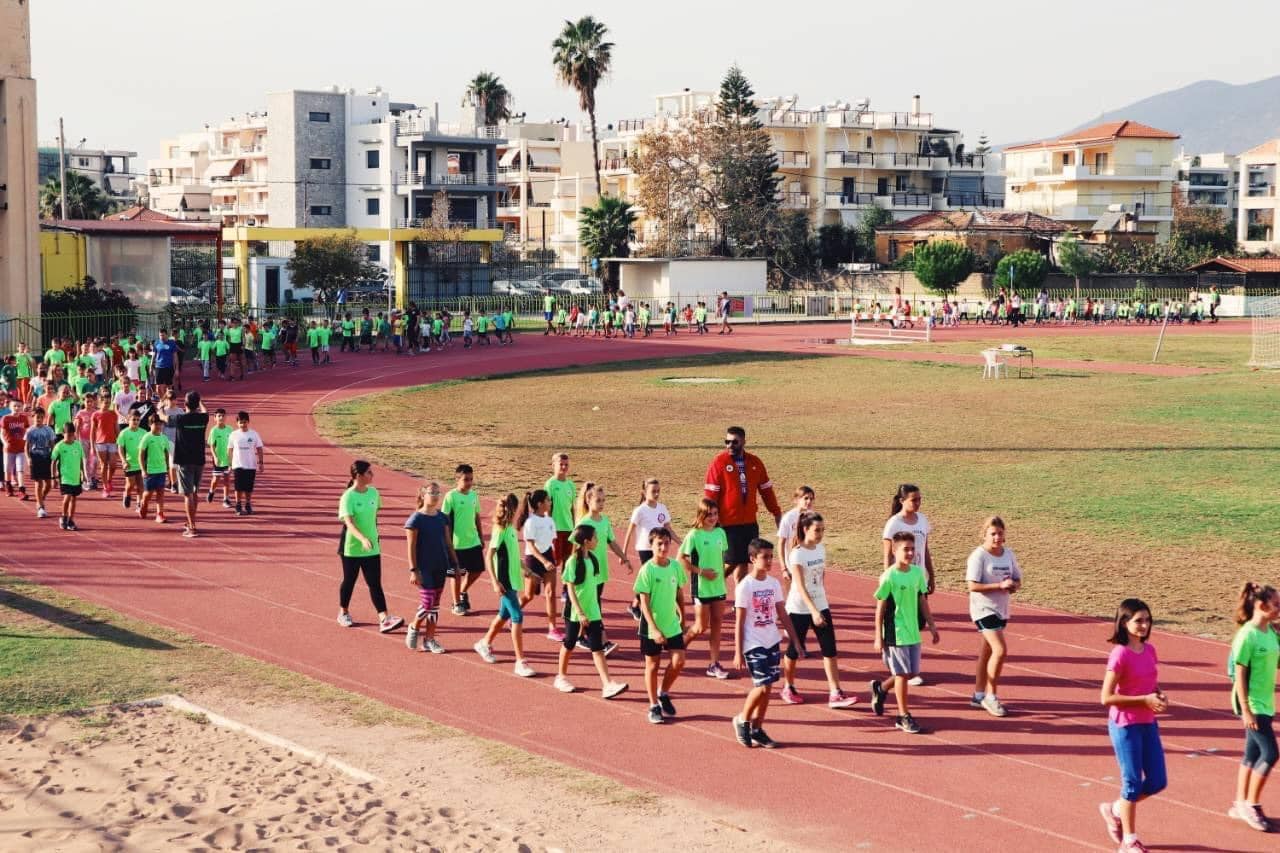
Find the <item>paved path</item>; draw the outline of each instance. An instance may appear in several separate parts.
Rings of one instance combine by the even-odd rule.
[[[819,662],[801,662],[801,684],[812,703],[771,709],[769,729],[787,747],[773,752],[743,749],[734,742],[728,718],[739,708],[745,682],[705,679],[705,646],[698,646],[675,693],[680,721],[660,728],[646,724],[640,665],[621,585],[608,591],[607,620],[625,647],[610,665],[633,689],[618,701],[604,702],[595,691],[564,697],[551,686],[556,646],[544,639],[541,613],[529,617],[529,659],[543,677],[524,681],[511,675],[508,639],[498,642],[500,665],[485,665],[470,649],[493,612],[487,583],[476,586],[477,616],[443,618],[440,635],[451,655],[409,654],[401,639],[377,634],[362,585],[352,606],[362,625],[347,632],[335,625],[337,504],[351,456],[315,436],[312,412],[317,404],[378,390],[460,376],[725,349],[800,350],[818,328],[789,327],[744,328],[733,336],[646,341],[562,341],[524,334],[513,347],[426,357],[342,356],[332,368],[280,370],[237,386],[203,385],[227,409],[249,408],[269,448],[255,518],[237,518],[217,507],[203,506],[200,540],[182,540],[179,523],[149,524],[94,496],[81,499],[80,533],[60,533],[53,518],[37,523],[49,538],[31,537],[33,505],[0,499],[0,564],[8,571],[433,719],[646,789],[759,815],[758,828],[783,827],[789,841],[826,848],[903,850],[1110,849],[1095,804],[1116,794],[1116,770],[1096,695],[1106,653],[1105,624],[1030,606],[1016,606],[1003,696],[1013,713],[1002,722],[967,707],[975,639],[963,596],[943,592],[936,597],[943,642],[925,651],[932,686],[915,691],[914,712],[932,732],[918,738],[899,733],[866,709],[866,679],[881,669],[871,649],[871,578],[837,571],[828,576],[846,680],[863,701],[855,710],[835,712],[820,704]],[[1223,644],[1160,633],[1163,683],[1176,709],[1162,724],[1172,780],[1168,792],[1141,809],[1142,835],[1155,849],[1263,851],[1275,843],[1224,817],[1239,757],[1241,726],[1227,711]],[[388,505],[382,517],[388,592],[395,612],[412,613],[417,597],[403,583],[399,526],[414,490],[411,478],[379,469],[376,482]],[[592,685],[594,677],[584,654],[571,665],[579,687]]]

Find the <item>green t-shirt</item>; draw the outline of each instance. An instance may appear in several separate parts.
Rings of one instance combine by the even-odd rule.
[[[262,352],[269,352],[273,350],[276,338],[276,333],[274,328],[263,328],[260,334],[261,348]]]
[[[199,360],[207,361],[211,356],[214,346],[214,342],[206,339],[201,339],[198,343]]]
[[[596,566],[590,554],[582,561],[575,554],[567,559],[563,575],[564,582],[573,585],[580,607],[573,610],[573,620],[582,623],[601,620],[601,616],[598,595],[599,581],[597,575]]]
[[[609,551],[608,544],[616,540],[609,516],[602,514],[599,520],[592,520],[589,514],[578,520],[578,524],[595,527],[597,544],[593,552],[598,563],[597,576],[597,584],[603,584],[609,580],[608,555]]]
[[[708,312],[706,308],[702,307],[698,307],[695,311],[695,321],[699,323],[703,323],[706,321]]]
[[[514,329],[515,325],[513,312],[507,309],[503,314],[506,329],[510,331]]]
[[[322,347],[329,345],[332,333],[331,327],[326,326],[322,326],[317,329],[318,333],[319,342]]]
[[[19,379],[27,378],[31,378],[33,374],[33,359],[29,353],[17,353],[16,357],[17,375]]]
[[[149,434],[147,430],[140,428],[125,428],[117,435],[117,446],[124,460],[124,467],[126,471],[137,471],[141,469],[141,465],[139,453],[142,440]]]
[[[555,477],[546,480],[544,487],[552,501],[551,516],[558,532],[570,532],[574,529],[573,506],[576,495],[576,489],[572,480],[568,479],[561,480]]]
[[[431,325],[433,335],[439,336],[443,331],[443,322],[439,319],[434,319]]]
[[[168,471],[168,461],[172,453],[172,443],[163,433],[155,434],[148,432],[143,438],[140,444],[139,451],[145,473],[149,475],[162,474]]]
[[[86,392],[92,388],[94,381],[90,376],[77,376],[71,380],[71,384],[78,398],[83,398]]]
[[[51,348],[44,354],[44,361],[50,364],[64,364],[66,361],[66,355],[63,350],[55,348]]]
[[[903,646],[921,643],[919,620],[919,597],[926,593],[928,584],[925,572],[919,565],[913,564],[904,572],[893,566],[885,570],[880,579],[875,595],[876,600],[891,600],[893,607],[892,636],[888,635],[890,626],[886,624],[886,645]]]
[[[360,330],[362,336],[367,337],[372,335],[373,327],[373,320],[370,318],[362,318],[360,322]]]
[[[227,330],[226,336],[229,343],[234,344],[240,344],[243,340],[244,330],[243,326],[230,326]]]
[[[699,528],[692,529],[686,535],[680,547],[679,554],[691,556],[691,561],[697,568],[716,571],[716,579],[711,579],[698,575],[695,594],[700,598],[712,598],[726,595],[726,587],[724,575],[724,556],[728,549],[727,536],[723,528],[717,527],[709,531]]]
[[[1277,665],[1280,660],[1280,638],[1273,628],[1259,629],[1250,623],[1245,623],[1237,632],[1233,640],[1229,660],[1228,673],[1234,681],[1236,664],[1248,667],[1247,699],[1250,710],[1256,715],[1274,716]],[[1236,708],[1233,691],[1232,707]]]
[[[319,344],[319,328],[308,328],[306,334],[308,347],[313,348],[318,348]]]
[[[79,440],[70,442],[63,440],[54,445],[51,455],[51,462],[58,465],[59,479],[62,484],[73,486],[81,486],[84,457],[84,450]]]
[[[215,356],[219,357],[227,355],[230,347],[228,342],[224,338],[220,338],[214,341],[213,351]]]
[[[215,465],[219,467],[230,467],[229,439],[234,430],[228,425],[216,426],[210,431],[209,440]]]
[[[495,525],[491,531],[489,546],[493,551],[497,577],[505,591],[519,591],[523,586],[523,572],[518,549],[515,527],[513,523],[500,529]]]
[[[489,322],[486,316],[482,315],[476,320],[476,327],[479,333],[486,334],[488,330]]]
[[[338,514],[340,519],[350,516],[356,528],[369,540],[371,547],[366,550],[356,537],[347,532],[344,537],[343,555],[347,557],[355,557],[378,556],[380,552],[377,524],[377,514],[381,507],[380,495],[374,487],[368,487],[363,494],[351,487],[344,492],[340,499]]]
[[[143,381],[147,380],[150,374],[150,369],[152,362],[152,360],[150,356],[146,354],[139,355],[139,376]]]
[[[679,588],[686,584],[686,575],[679,561],[669,559],[666,566],[660,566],[655,557],[645,563],[640,569],[633,586],[633,591],[638,595],[645,594],[649,596],[649,602],[656,626],[664,637],[671,638],[681,633],[681,616],[677,601]],[[647,636],[647,628],[642,618],[640,629],[642,638]]]
[[[52,402],[49,407],[50,426],[61,436],[64,425],[72,420],[74,416],[75,401],[70,399],[64,400],[59,399]]]
[[[548,294],[544,296],[544,312],[549,313],[554,310],[556,301],[553,295]]]
[[[480,508],[480,501],[477,493],[474,489],[465,494],[454,488],[446,494],[441,510],[449,519],[452,531],[453,547],[457,550],[478,547],[483,543],[478,529],[477,519]]]

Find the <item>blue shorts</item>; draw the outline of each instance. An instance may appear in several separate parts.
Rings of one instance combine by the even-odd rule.
[[[166,488],[167,474],[161,473],[159,474],[149,474],[144,477],[144,491],[162,491]]]
[[[744,655],[746,664],[752,678],[753,685],[759,687],[773,684],[781,679],[781,653],[780,644],[776,644],[770,647],[755,647],[746,651]]]
[[[522,610],[518,598],[518,594],[515,590],[503,592],[500,598],[498,610],[498,614],[499,618],[507,620],[514,624],[518,625],[522,623],[523,619]]]
[[[544,318],[546,322],[550,323],[553,318],[553,312],[549,311],[544,311]]]

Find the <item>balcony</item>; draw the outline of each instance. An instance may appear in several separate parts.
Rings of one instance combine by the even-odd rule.
[[[872,193],[854,193],[850,194],[840,193],[826,193],[825,198],[825,208],[831,210],[864,210],[876,206],[876,196]]]
[[[951,170],[971,170],[981,171],[985,170],[986,164],[986,155],[980,154],[964,154],[960,155],[951,155],[949,165]]]
[[[924,113],[861,111],[857,110],[838,110],[825,113],[828,126],[838,128],[891,129],[931,129],[933,126],[932,113]]]
[[[248,158],[267,157],[267,150],[265,144],[249,146],[232,146],[214,149],[210,151],[209,156],[211,160]]]
[[[655,118],[645,118],[641,119],[627,119],[621,120],[616,123],[616,129],[619,134],[641,133],[647,130],[651,130],[655,128],[657,123]]]
[[[496,126],[465,127],[461,125],[438,122],[433,118],[422,116],[415,117],[396,119],[393,124],[398,144],[412,140],[420,141],[430,137],[450,139],[470,139],[492,141],[502,140],[500,128]]]
[[[976,207],[995,208],[1002,208],[1004,204],[1004,197],[999,195],[991,195],[984,192],[977,193],[950,193],[945,195],[945,203],[948,208],[972,208]]]
[[[427,173],[413,170],[395,173],[395,181],[399,189],[409,189],[424,190],[430,188],[442,188],[447,187],[488,190],[497,186],[497,177],[495,173],[489,172]]]
[[[485,229],[490,227],[487,218],[480,217],[475,219],[452,219],[447,222],[447,227],[451,228],[472,229]],[[436,227],[431,218],[397,218],[396,223],[396,228],[404,229],[429,228]]]
[[[1246,193],[1246,198],[1272,198],[1276,197],[1276,185],[1265,185],[1253,184],[1248,186]]]
[[[499,182],[508,182],[515,180],[524,175],[541,174],[560,174],[560,165],[545,165],[529,164],[522,169],[520,165],[499,165],[497,169],[497,178]]]
[[[786,109],[766,110],[761,120],[768,127],[805,127],[821,121],[822,112],[818,111]]]
[[[628,174],[631,170],[629,157],[608,157],[600,159],[600,167],[602,175],[606,174],[611,175],[617,175]]]
[[[932,209],[932,195],[925,193],[906,191],[908,192],[894,192],[882,198],[888,198],[887,208],[894,210],[927,211]]]
[[[808,193],[800,192],[779,192],[776,197],[781,208],[791,210],[807,210],[810,206],[811,202],[811,198]]]
[[[876,152],[866,151],[827,151],[826,156],[826,168],[876,168]]]
[[[808,168],[810,164],[810,157],[809,153],[805,151],[787,150],[780,150],[775,152],[779,168]]]
[[[1100,180],[1133,181],[1161,181],[1174,179],[1172,166],[1149,165],[1145,166],[1133,165],[1101,165],[1070,164],[1055,167],[1041,166],[1019,172],[1015,171],[1005,171],[1005,177],[1018,182]]]

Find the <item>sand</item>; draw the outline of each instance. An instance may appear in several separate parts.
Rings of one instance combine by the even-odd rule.
[[[205,697],[196,697],[211,710],[356,766],[378,778],[365,783],[302,756],[210,724],[207,719],[162,708],[120,708],[34,718],[8,718],[0,732],[0,850],[10,853],[25,851],[284,850],[652,850],[655,831],[666,835],[662,847],[689,850],[783,850],[775,830],[747,816],[716,813],[636,791],[452,731],[335,722],[303,707],[247,702],[229,697],[217,708]]]

